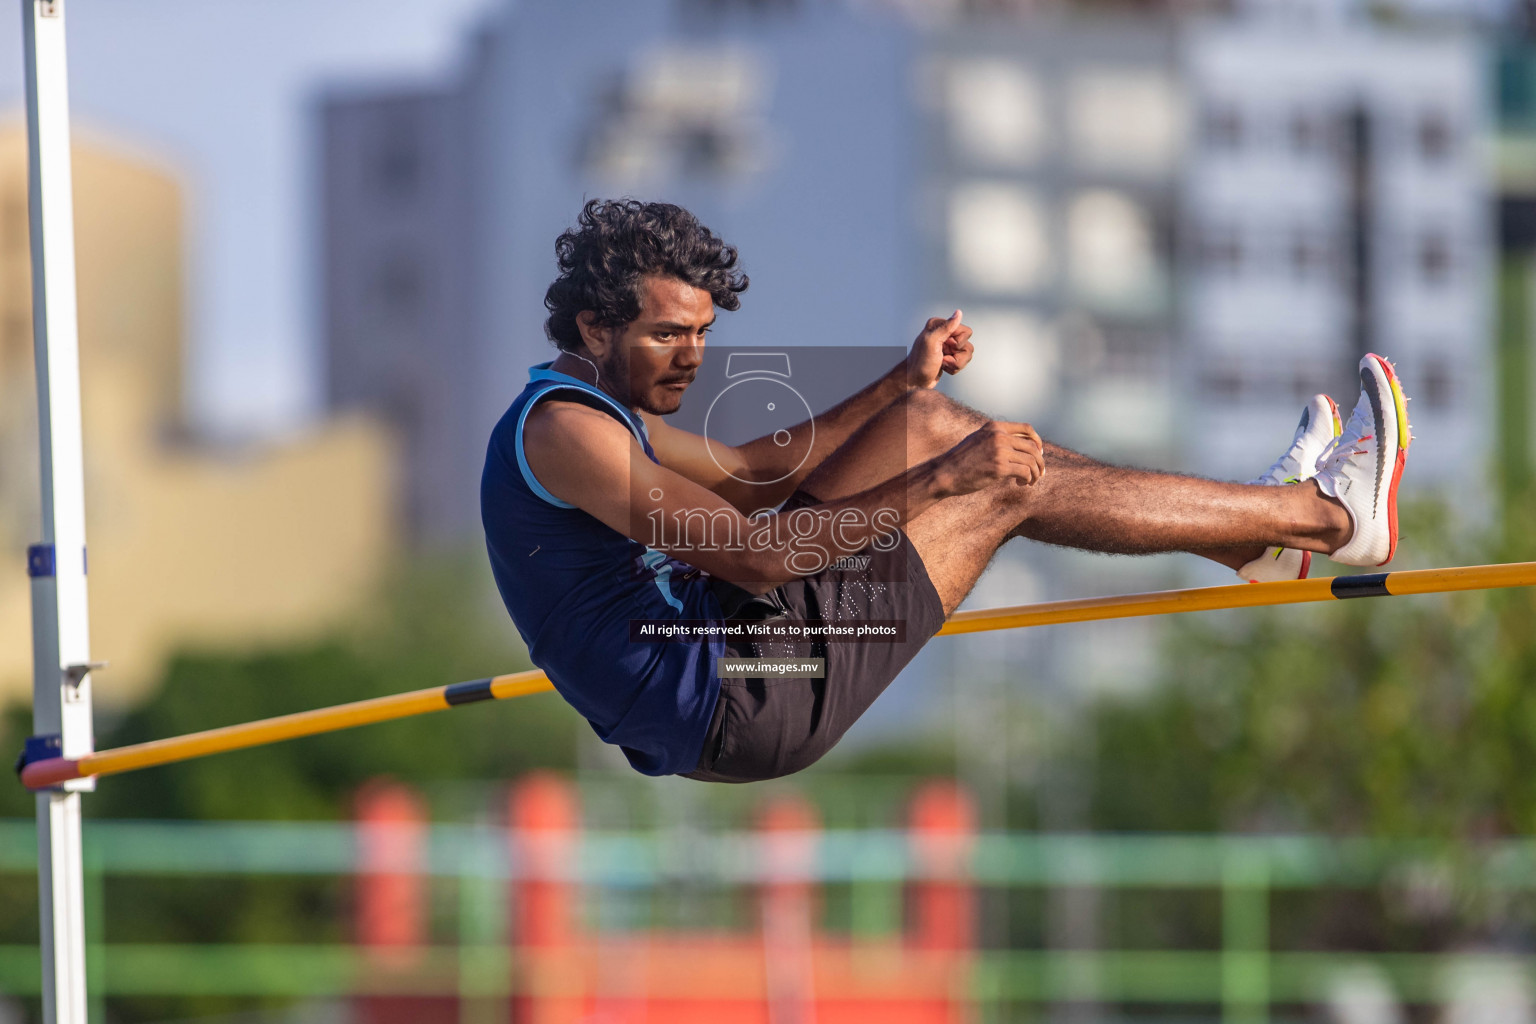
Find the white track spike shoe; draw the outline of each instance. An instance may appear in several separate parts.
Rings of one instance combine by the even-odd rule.
[[[1313,477],[1320,458],[1342,431],[1337,403],[1326,394],[1313,395],[1304,409],[1291,445],[1267,472],[1249,483],[1276,486],[1298,483]],[[1311,552],[1272,546],[1262,555],[1237,570],[1238,577],[1253,582],[1305,579],[1310,572]]]
[[[1348,513],[1354,530],[1349,540],[1330,557],[1349,566],[1385,565],[1394,556],[1398,538],[1397,493],[1411,439],[1404,394],[1391,363],[1379,355],[1369,354],[1359,363],[1362,394],[1340,437],[1320,461],[1315,479],[1322,493],[1340,500]]]

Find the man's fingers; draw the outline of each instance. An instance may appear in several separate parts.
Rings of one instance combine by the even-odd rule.
[[[1002,421],[995,421],[995,425],[1005,434],[1029,438],[1038,446],[1041,442],[1039,435],[1030,424]]]
[[[942,342],[944,356],[942,369],[946,372],[952,374],[968,365],[975,348],[970,341],[973,331],[968,325],[958,324]]]
[[[1035,454],[1043,454],[1043,446],[1039,440],[1024,434],[1009,434],[1008,441],[1012,449],[1017,452]]]
[[[948,318],[936,317],[929,318],[924,329],[924,334],[930,334],[941,331],[947,336],[958,329],[965,331],[969,336],[970,328],[961,323],[962,311],[957,308]]]
[[[1030,424],[1025,423],[1021,424],[1007,424],[1009,433],[1030,440],[1034,449],[1043,451],[1043,441],[1037,431]]]
[[[1043,442],[1031,424],[998,422],[996,426],[1005,433],[1010,447],[1017,454],[1013,457],[1027,467],[1028,483],[1034,483],[1045,471]]]
[[[1044,474],[1044,464],[1043,457],[1037,453],[1022,453],[1015,461],[1016,471],[1013,475],[1027,485],[1035,482]]]

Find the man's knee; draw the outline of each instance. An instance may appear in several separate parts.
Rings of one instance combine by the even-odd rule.
[[[901,401],[910,409],[924,415],[941,415],[958,416],[964,418],[984,418],[977,412],[935,388],[919,388],[908,391]]]
[[[985,416],[936,389],[914,389],[906,394],[902,400],[903,410],[907,418],[906,426],[909,433],[915,433],[943,440],[957,441],[987,421]]]

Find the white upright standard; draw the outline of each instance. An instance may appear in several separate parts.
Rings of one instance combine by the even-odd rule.
[[[29,549],[28,570],[32,580],[34,683],[34,735],[29,753],[77,758],[93,750],[90,673],[72,185],[63,0],[22,0],[29,139],[29,203],[33,314],[41,456],[42,540]],[[41,939],[44,1017],[47,1024],[85,1024],[87,1017],[81,842],[80,791],[92,788],[87,779],[37,794]]]

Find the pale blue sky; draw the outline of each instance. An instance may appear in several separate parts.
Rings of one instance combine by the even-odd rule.
[[[473,29],[483,14],[508,0],[120,0],[67,0],[72,114],[78,129],[117,140],[163,163],[184,182],[187,217],[188,410],[194,425],[233,438],[287,431],[309,422],[320,410],[317,231],[314,219],[314,97],[323,86],[352,82],[428,80],[451,74]],[[23,101],[20,5],[13,3],[11,17],[0,17],[0,108],[20,119]]]

